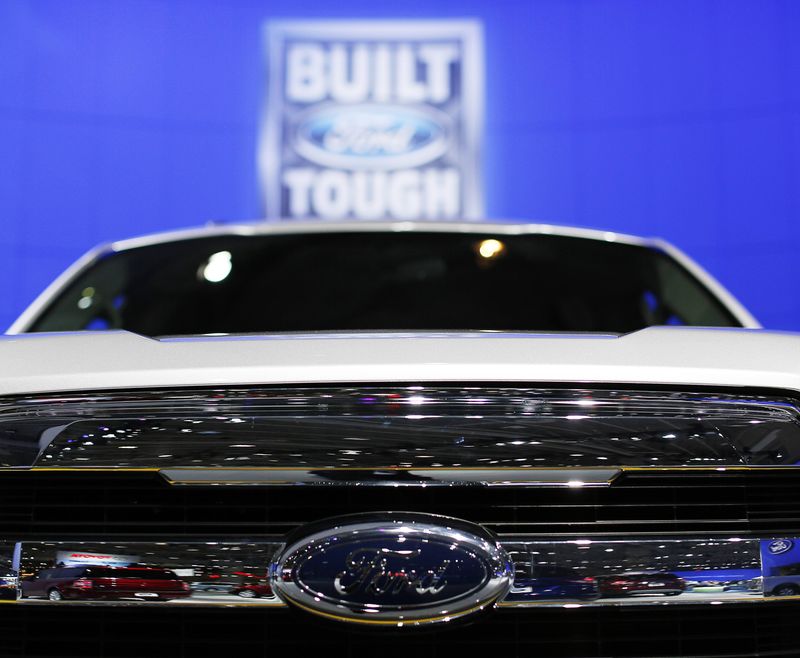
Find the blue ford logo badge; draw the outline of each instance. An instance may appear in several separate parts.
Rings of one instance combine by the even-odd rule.
[[[791,550],[793,546],[793,541],[786,539],[779,539],[771,542],[768,547],[769,552],[774,555],[779,555],[787,552]]]
[[[361,517],[343,517],[286,546],[271,567],[272,588],[286,601],[314,613],[340,620],[399,626],[451,620],[481,610],[507,594],[513,575],[513,566],[508,556],[487,531],[478,526],[442,517],[413,514],[368,521]]]
[[[362,169],[390,169],[411,168],[423,165],[439,158],[447,151],[450,129],[449,116],[432,109],[418,109],[401,106],[363,104],[351,106],[336,106],[313,110],[299,120],[295,133],[294,149],[306,159],[322,166],[353,170]]]

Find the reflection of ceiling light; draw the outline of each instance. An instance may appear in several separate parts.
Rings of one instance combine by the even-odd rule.
[[[202,277],[207,281],[213,283],[217,283],[222,281],[228,277],[232,269],[231,253],[227,251],[221,251],[211,255],[201,271]]]
[[[493,258],[501,254],[505,249],[505,245],[497,239],[487,239],[480,242],[478,249],[480,256],[487,259]]]
[[[76,305],[82,310],[86,310],[92,305],[93,301],[93,297],[95,294],[95,289],[92,287],[87,287],[82,291],[81,296]]]

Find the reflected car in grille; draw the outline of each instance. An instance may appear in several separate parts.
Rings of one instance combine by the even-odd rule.
[[[212,581],[210,582],[195,582],[190,585],[192,591],[201,592],[229,592],[237,586],[233,583],[219,582]]]
[[[671,573],[645,572],[643,573],[625,573],[617,575],[604,576],[600,581],[599,586],[600,594],[605,597],[647,595],[654,595],[676,596],[684,592],[686,585],[684,580]]]
[[[2,569],[0,572],[0,601],[7,600],[16,600],[17,596],[18,577],[16,571],[9,569]]]
[[[771,569],[764,577],[762,577],[760,585],[766,596],[800,596],[800,563],[794,563]]]
[[[60,601],[65,599],[92,600],[105,599],[110,600],[129,599],[169,601],[189,596],[189,586],[169,570],[155,568],[93,566],[89,567],[67,567],[43,570],[34,575],[20,580],[21,598],[46,598],[52,601]]]
[[[794,570],[800,558],[800,336],[764,330],[734,298],[687,256],[662,241],[564,227],[497,223],[300,223],[219,226],[122,241],[93,250],[55,281],[0,340],[0,565],[7,604],[0,611],[0,633],[18,643],[4,648],[7,655],[56,656],[279,654],[460,656],[473,651],[568,658],[800,656]],[[34,630],[43,627],[58,638],[57,650]]]
[[[246,583],[233,587],[230,591],[231,594],[244,598],[250,598],[273,597],[274,595],[273,591],[269,583]]]
[[[508,594],[504,600],[509,602],[542,599],[595,600],[600,594],[597,587],[597,581],[591,577],[581,577],[569,569],[554,567],[539,567],[533,577],[527,577],[517,573]]]

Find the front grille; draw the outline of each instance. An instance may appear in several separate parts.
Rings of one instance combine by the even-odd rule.
[[[450,656],[476,652],[579,658],[800,656],[800,635],[795,630],[799,602],[771,576],[784,575],[786,564],[766,564],[764,555],[800,547],[800,412],[791,396],[718,392],[504,387],[374,387],[241,388],[85,393],[0,400],[0,570],[7,593],[25,590],[17,576],[64,568],[63,553],[135,555],[136,568],[178,569],[196,563],[191,585],[204,578],[227,578],[228,571],[265,581],[268,559],[289,534],[342,515],[400,512],[455,517],[494,532],[515,563],[515,585],[497,608],[460,622],[420,632],[366,631],[314,619],[282,604],[230,609],[231,598],[209,602],[198,595],[146,604],[115,601],[119,607],[95,600],[53,604],[44,591],[0,608],[0,655],[36,657],[195,656],[237,652],[258,657],[280,653],[344,655]],[[684,584],[640,606],[627,606],[629,592],[605,589],[625,577],[639,589],[654,572],[682,571]],[[568,581],[573,593],[543,606],[528,604],[537,582],[550,577]],[[724,595],[708,571],[724,572],[737,589]]]
[[[73,538],[80,539],[120,536],[150,537],[165,533],[188,537],[221,536],[254,537],[282,535],[303,524],[346,513],[396,511],[427,512],[471,520],[501,534],[607,536],[625,534],[684,534],[800,535],[800,472],[794,470],[690,471],[671,472],[647,471],[624,472],[610,487],[597,488],[371,487],[257,487],[183,487],[170,485],[156,472],[4,472],[0,474],[0,536],[21,539]]]

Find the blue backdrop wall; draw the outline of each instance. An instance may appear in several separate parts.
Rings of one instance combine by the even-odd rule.
[[[256,218],[262,213],[256,173],[256,145],[264,76],[259,28],[269,18],[479,18],[486,28],[487,98],[484,150],[487,211],[492,216],[535,219],[662,236],[677,243],[709,268],[769,327],[800,329],[800,257],[800,2],[793,0],[408,0],[394,3],[362,0],[2,0],[0,12],[0,325],[6,326],[57,273],[93,244],[121,237],[216,220]]]

